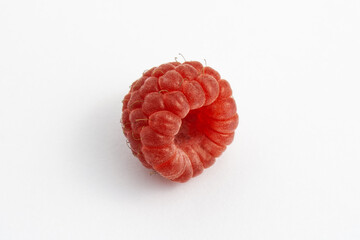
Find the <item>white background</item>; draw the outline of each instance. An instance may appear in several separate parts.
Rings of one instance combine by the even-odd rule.
[[[360,240],[360,95],[360,1],[354,0],[257,1],[173,1],[69,0],[56,1],[0,0],[0,240],[95,239],[273,239]],[[172,60],[180,52],[189,60],[207,60],[208,65],[218,70],[232,85],[240,119],[235,141],[215,164],[200,176],[184,184],[172,183],[150,173],[131,154],[125,143],[120,124],[122,100],[132,82],[139,78],[144,70]]]

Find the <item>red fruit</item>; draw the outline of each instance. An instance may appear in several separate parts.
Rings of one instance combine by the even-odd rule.
[[[123,131],[128,140],[133,153],[147,168],[152,168],[162,176],[175,182],[184,182],[202,173],[203,169],[211,166],[233,140],[235,130],[238,124],[238,116],[236,112],[236,106],[229,83],[221,78],[219,73],[210,67],[203,67],[201,63],[194,61],[181,63],[171,62],[155,67],[143,73],[143,76],[132,84],[130,92],[124,97],[122,115]]]

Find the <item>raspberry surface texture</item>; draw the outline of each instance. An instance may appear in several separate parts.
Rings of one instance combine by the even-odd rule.
[[[185,182],[203,172],[204,168],[210,167],[232,141],[234,137],[234,132],[238,124],[238,118],[236,104],[232,96],[232,90],[229,83],[221,77],[217,71],[196,61],[188,61],[183,63],[171,62],[152,68],[144,72],[142,76],[131,85],[130,92],[125,96],[123,101],[122,116],[123,132],[127,139],[132,152],[141,162],[146,167],[152,169],[167,179],[178,182]]]

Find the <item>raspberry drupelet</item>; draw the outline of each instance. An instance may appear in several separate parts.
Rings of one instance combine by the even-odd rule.
[[[232,96],[232,90],[228,82],[220,77],[217,71],[196,61],[188,61],[183,63],[171,62],[153,68],[143,73],[142,77],[133,83],[129,92],[124,98],[123,102],[122,117],[123,131],[129,143],[133,153],[145,167],[153,169],[162,176],[170,180],[178,182],[184,182],[202,173],[203,169],[211,166],[233,140],[235,130],[238,124],[238,118],[235,101]]]

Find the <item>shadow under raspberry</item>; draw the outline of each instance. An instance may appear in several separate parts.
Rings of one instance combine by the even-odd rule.
[[[108,193],[124,196],[125,195],[134,197],[138,197],[151,191],[164,191],[174,188],[178,184],[165,179],[158,175],[153,173],[151,169],[145,169],[137,158],[133,156],[126,143],[126,139],[123,135],[120,121],[121,115],[121,102],[120,97],[115,96],[96,105],[91,107],[89,112],[84,116],[82,121],[77,123],[76,128],[78,139],[74,139],[74,144],[77,145],[78,162],[76,171],[80,172],[80,180],[84,184],[89,185],[101,194],[105,191]]]

